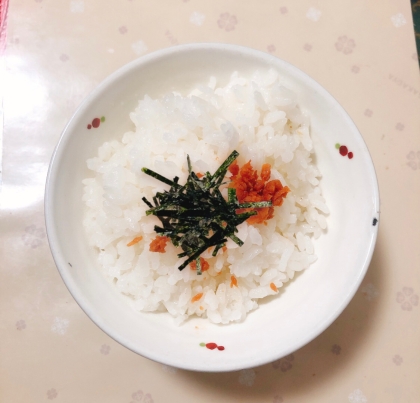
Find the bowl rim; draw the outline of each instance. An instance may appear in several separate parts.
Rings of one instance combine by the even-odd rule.
[[[365,258],[363,266],[358,272],[358,278],[354,286],[338,305],[310,335],[289,349],[289,353],[281,354],[284,356],[301,348],[316,338],[330,326],[345,309],[354,296],[365,276],[372,258],[376,243],[380,219],[380,201],[378,181],[373,161],[363,137],[351,117],[341,105],[325,88],[309,75],[294,65],[278,57],[250,47],[240,45],[211,42],[203,42],[178,45],[158,50],[135,59],[119,68],[105,78],[88,94],[77,108],[65,126],[56,145],[52,154],[47,174],[44,198],[44,214],[47,236],[53,258],[60,275],[69,292],[83,311],[100,329],[120,344],[137,354],[157,362],[162,363],[159,359],[146,351],[142,351],[124,340],[113,327],[109,325],[96,314],[69,274],[67,263],[62,259],[53,211],[54,211],[54,184],[57,180],[57,167],[64,153],[65,147],[71,135],[71,127],[79,114],[83,113],[93,101],[99,97],[113,83],[121,77],[145,64],[176,53],[212,49],[239,52],[265,61],[274,60],[279,65],[301,77],[325,97],[334,103],[343,114],[352,130],[358,134],[366,152],[371,170],[370,175],[373,182],[373,201],[378,217],[377,229],[372,236],[369,246],[365,251]],[[264,365],[282,357],[274,357],[270,360],[263,359],[245,366],[230,365],[226,368],[214,369],[203,369],[188,365],[176,365],[177,368],[202,372],[227,372]]]

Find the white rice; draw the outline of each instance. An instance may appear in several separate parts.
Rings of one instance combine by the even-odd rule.
[[[130,297],[135,309],[142,311],[168,311],[179,324],[191,315],[206,317],[212,322],[226,324],[233,321],[243,321],[248,312],[257,308],[260,299],[277,293],[270,287],[271,282],[278,288],[294,277],[295,273],[307,269],[316,259],[311,239],[319,237],[326,226],[327,207],[319,186],[320,173],[312,161],[313,146],[310,134],[310,122],[308,116],[299,109],[295,94],[280,84],[278,75],[273,69],[266,72],[256,72],[249,78],[240,77],[234,72],[226,87],[217,87],[216,78],[211,77],[208,84],[200,86],[187,96],[171,92],[160,99],[151,99],[147,94],[130,115],[135,130],[123,134],[122,139],[104,143],[98,150],[98,156],[87,161],[88,168],[94,172],[94,177],[84,180],[84,201],[87,207],[84,222],[90,244],[97,250],[99,266],[105,276],[122,293]],[[259,173],[263,163],[271,163],[271,179],[278,179],[291,190],[281,207],[275,207],[275,215],[266,224],[249,225],[245,222],[239,226],[237,236],[245,243],[241,248],[229,239],[226,252],[220,251],[215,258],[208,251],[202,255],[210,263],[210,268],[200,276],[188,267],[179,272],[178,267],[182,262],[176,255],[182,251],[168,242],[165,253],[149,252],[149,244],[156,236],[153,225],[161,225],[155,216],[144,216],[148,208],[141,199],[143,195],[150,200],[156,192],[164,190],[167,186],[141,172],[141,167],[147,167],[171,179],[178,175],[182,185],[188,176],[186,160],[188,153],[195,171],[213,173],[235,148],[240,154],[238,161],[240,166],[250,160]],[[128,243],[138,236],[144,237],[137,245],[127,247]],[[231,287],[231,275],[236,276],[238,285]],[[192,296],[203,293],[199,301],[191,302]]]

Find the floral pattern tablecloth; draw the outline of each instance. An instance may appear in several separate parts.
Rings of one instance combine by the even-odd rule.
[[[364,403],[414,403],[420,400],[420,305],[420,212],[420,83],[410,2],[401,0],[325,0],[247,0],[117,0],[12,0],[9,5],[6,46],[1,66],[0,94],[3,98],[4,130],[0,142],[2,146],[0,230],[0,402],[96,402],[157,403],[161,402]],[[308,73],[337,98],[357,124],[370,150],[377,172],[381,195],[380,227],[376,249],[368,273],[356,295],[342,315],[318,338],[293,354],[261,367],[224,374],[197,373],[180,370],[153,362],[133,353],[112,340],[92,323],[71,297],[57,272],[48,247],[43,216],[43,195],[48,163],[61,131],[79,103],[99,82],[116,69],[137,57],[152,51],[177,44],[203,41],[235,43],[266,51],[287,60]]]

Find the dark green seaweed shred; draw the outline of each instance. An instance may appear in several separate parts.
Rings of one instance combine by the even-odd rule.
[[[272,202],[239,203],[236,194],[236,189],[228,188],[228,200],[224,199],[219,188],[222,184],[229,167],[239,154],[234,150],[220,166],[212,176],[208,171],[200,180],[192,168],[190,159],[187,155],[188,170],[189,174],[186,182],[183,186],[178,184],[179,177],[175,177],[172,181],[147,168],[142,168],[143,172],[170,186],[169,191],[157,192],[153,199],[154,205],[144,197],[142,199],[150,209],[146,211],[146,215],[154,215],[162,222],[162,227],[155,226],[155,232],[161,236],[166,236],[170,238],[174,246],[182,248],[183,252],[178,254],[179,258],[188,257],[179,267],[182,271],[187,265],[195,260],[198,274],[203,274],[199,256],[210,247],[215,246],[212,256],[216,256],[219,249],[223,247],[229,238],[239,245],[243,246],[243,241],[236,236],[237,226],[253,215],[258,213],[254,210],[237,214],[236,210],[244,208],[259,208],[272,206]]]

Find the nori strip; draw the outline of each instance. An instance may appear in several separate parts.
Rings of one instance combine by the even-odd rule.
[[[219,189],[222,184],[228,169],[232,162],[238,157],[239,153],[235,149],[220,166],[212,176],[208,171],[200,179],[193,170],[189,156],[187,156],[188,170],[189,174],[186,182],[183,186],[178,184],[179,178],[175,176],[172,181],[147,168],[142,168],[143,172],[170,186],[169,191],[157,192],[153,198],[154,206],[144,197],[142,199],[150,209],[146,211],[146,215],[154,215],[162,222],[162,227],[154,226],[155,232],[160,235],[169,237],[176,248],[180,246],[183,251],[178,257],[188,257],[177,269],[182,270],[189,264],[195,260],[198,274],[202,274],[202,268],[200,255],[210,247],[215,246],[212,256],[216,256],[219,249],[223,247],[229,238],[239,245],[243,246],[243,241],[236,236],[237,226],[253,215],[258,213],[254,210],[237,214],[235,210],[245,208],[259,208],[272,206],[272,202],[239,203],[236,194],[236,189],[228,187],[228,201],[224,199]]]

